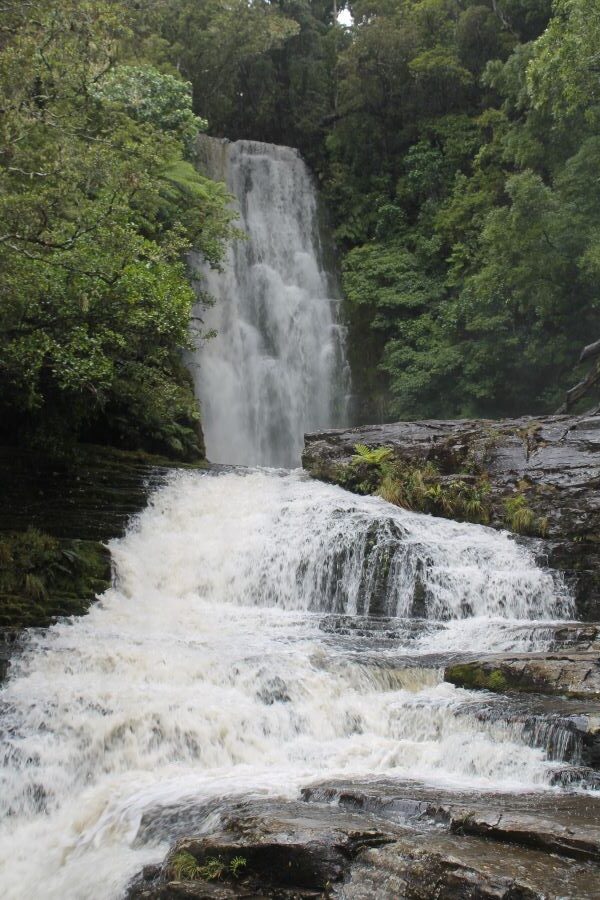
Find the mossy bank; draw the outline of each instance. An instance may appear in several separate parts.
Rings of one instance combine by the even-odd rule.
[[[111,585],[111,565],[107,542],[123,533],[129,519],[143,508],[151,491],[162,483],[173,466],[205,467],[203,459],[184,464],[142,452],[131,452],[93,445],[79,445],[58,457],[7,446],[0,447],[0,621],[3,648],[0,657],[6,659],[18,630],[27,627],[44,627],[63,616],[83,614],[96,597]]]

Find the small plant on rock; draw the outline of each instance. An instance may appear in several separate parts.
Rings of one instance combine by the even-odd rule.
[[[366,463],[379,467],[391,458],[392,452],[391,448],[383,447],[369,448],[366,444],[358,444],[354,445],[355,455],[353,459],[353,463]]]
[[[223,877],[227,870],[226,864],[220,859],[214,857],[210,857],[205,860],[198,870],[200,878],[207,881],[214,881],[219,880]]]
[[[194,856],[190,853],[186,851],[181,851],[176,854],[171,861],[170,866],[171,873],[174,879],[179,880],[197,880],[202,878],[201,872],[201,868]]]
[[[536,530],[536,518],[534,512],[528,505],[525,497],[519,494],[506,500],[504,504],[505,508],[505,521],[510,529],[515,532],[521,534],[533,534]]]
[[[247,865],[247,861],[244,857],[236,856],[231,860],[229,864],[229,868],[233,877],[238,878],[246,867]]]
[[[169,867],[171,875],[175,880],[192,881],[217,881],[227,876],[238,879],[247,865],[247,860],[240,856],[233,857],[228,864],[220,858],[214,857],[208,857],[201,864],[189,851],[180,851],[173,856]]]

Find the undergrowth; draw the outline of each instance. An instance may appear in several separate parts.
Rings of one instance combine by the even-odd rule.
[[[457,477],[443,477],[434,463],[427,461],[420,466],[394,459],[391,449],[383,447],[371,448],[358,443],[355,447],[355,455],[345,473],[344,484],[361,493],[374,493],[393,504],[406,509],[477,523],[488,523],[490,518],[489,493],[490,487],[485,475]]]
[[[3,533],[0,539],[0,626],[32,626],[48,624],[55,617],[83,613],[96,594],[108,588],[110,577],[110,565],[107,551],[101,544],[91,541],[62,541],[30,527],[27,531]]]
[[[518,494],[509,498],[504,501],[504,519],[510,530],[520,534],[546,536],[548,529],[548,522],[547,518],[540,518],[536,517],[535,513],[528,504],[526,497],[522,494]]]

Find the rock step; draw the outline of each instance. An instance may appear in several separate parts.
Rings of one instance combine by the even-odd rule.
[[[445,671],[445,680],[457,686],[472,689],[483,689],[501,693],[512,691],[556,695],[569,698],[600,701],[600,655],[596,650],[573,653],[560,652],[495,655],[480,660],[449,665]]]
[[[483,722],[489,723],[502,722],[521,725],[523,739],[533,746],[542,747],[550,759],[560,762],[573,762],[579,769],[570,771],[574,778],[568,778],[569,769],[564,769],[564,778],[557,772],[557,783],[571,783],[581,779],[591,781],[590,787],[600,789],[600,774],[591,771],[600,768],[600,707],[596,701],[563,698],[541,695],[515,693],[504,695],[496,695],[487,702],[467,701],[457,712],[471,715]]]
[[[600,869],[590,862],[565,859],[522,846],[435,830],[430,821],[422,827],[404,825],[364,812],[358,814],[329,804],[261,800],[223,804],[216,831],[178,840],[160,868],[147,869],[129,886],[128,900],[172,900],[185,897],[226,899],[243,897],[304,900],[315,898],[341,898],[345,900],[424,900],[435,897],[447,900],[557,900],[561,898],[600,898]],[[206,881],[206,872],[217,861],[220,867],[219,881]],[[231,865],[236,857],[245,861],[240,872],[233,876]],[[190,864],[184,879],[181,875],[181,861]]]
[[[301,794],[306,802],[334,803],[343,809],[363,812],[401,824],[425,825],[433,823],[446,826],[451,832],[492,838],[498,841],[532,847],[563,856],[600,862],[600,795],[535,793],[510,795],[444,791],[413,783],[390,781],[369,782],[325,782],[304,789]]]
[[[507,513],[507,502],[519,499],[543,527],[537,530],[545,538],[531,542],[532,547],[546,563],[563,572],[575,589],[578,617],[585,619],[600,619],[600,416],[596,415],[528,417],[500,420],[427,420],[368,426],[306,435],[302,466],[314,477],[348,487],[356,473],[353,463],[356,444],[364,444],[370,448],[389,447],[392,460],[400,465],[421,469],[427,463],[437,466],[440,486],[453,478],[468,479],[474,473],[489,483],[488,512],[490,524],[498,528],[511,527],[511,517]]]

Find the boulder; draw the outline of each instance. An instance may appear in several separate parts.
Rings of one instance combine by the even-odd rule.
[[[560,896],[600,898],[600,889],[596,889],[598,868],[587,860],[596,859],[597,839],[582,826],[576,834],[564,835],[556,821],[551,824],[536,816],[515,812],[504,829],[497,820],[502,818],[481,803],[458,810],[436,797],[434,790],[399,784],[394,791],[392,782],[357,786],[331,784],[305,790],[305,799],[316,802],[278,801],[231,801],[220,806],[215,830],[178,840],[161,867],[146,870],[130,887],[127,897],[148,900],[173,900],[184,897],[225,899],[243,897],[301,900],[324,898],[399,900],[428,900],[433,897],[449,900],[557,900]],[[173,877],[183,853],[197,868],[193,878],[185,880]],[[538,844],[556,855],[532,848],[524,830],[528,824],[546,838]],[[219,873],[215,880],[207,880],[206,871],[217,862]],[[237,876],[230,873],[235,858],[245,861]],[[478,816],[468,835],[463,833],[469,826],[467,809]]]

